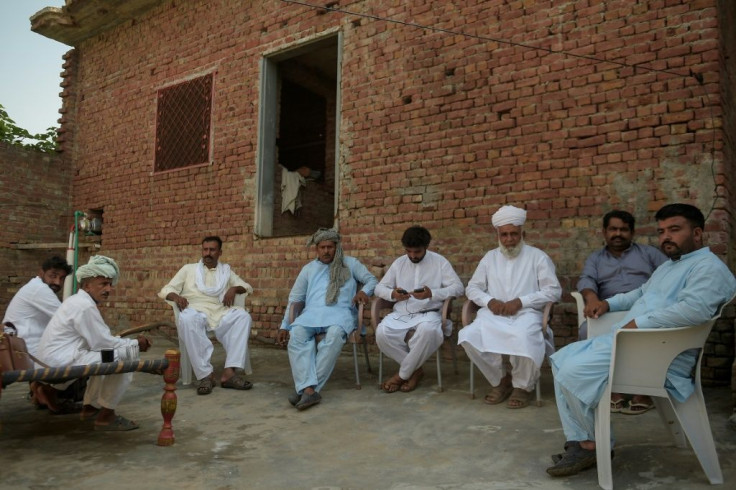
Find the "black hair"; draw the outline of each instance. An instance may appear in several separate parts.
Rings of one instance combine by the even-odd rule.
[[[683,217],[690,223],[693,228],[698,228],[705,229],[705,218],[701,211],[697,207],[687,204],[681,203],[667,204],[658,210],[655,216],[655,220],[659,221],[673,217]]]
[[[71,273],[72,268],[65,259],[57,255],[54,255],[43,262],[41,267],[44,272],[54,269],[63,270],[67,275]]]
[[[201,243],[203,244],[206,242],[216,242],[218,243],[218,247],[221,251],[222,247],[222,243],[223,243],[220,237],[218,236],[206,236],[202,241]]]
[[[635,228],[635,220],[634,216],[630,213],[626,211],[620,210],[612,210],[604,215],[603,220],[603,228],[606,229],[609,225],[610,220],[613,218],[619,219],[629,226],[631,232],[634,232]]]
[[[405,230],[401,240],[403,246],[409,248],[419,247],[427,249],[431,241],[431,234],[427,229],[421,226],[415,225]]]

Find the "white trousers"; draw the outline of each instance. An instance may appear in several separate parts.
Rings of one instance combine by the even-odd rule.
[[[188,307],[179,313],[178,331],[179,339],[185,345],[196,379],[200,380],[211,375],[214,369],[210,361],[214,348],[207,335],[208,327],[207,318],[205,314]],[[244,310],[233,308],[225,314],[217,327],[213,330],[217,339],[224,347],[226,354],[225,368],[243,369],[245,366],[249,335],[252,323],[250,315]]]
[[[503,361],[503,355],[489,352],[482,352],[477,349],[468,342],[461,343],[469,358],[479,369],[492,386],[498,386],[502,378],[508,373]],[[534,389],[540,374],[540,370],[536,367],[532,359],[527,357],[521,356],[509,355],[509,360],[512,368],[511,373],[513,387],[522,389],[526,391],[530,391]]]
[[[442,344],[444,336],[443,335],[441,322],[421,322],[414,327],[415,331],[408,343],[404,341],[405,337],[409,330],[394,329],[379,325],[376,332],[376,342],[380,350],[386,355],[400,364],[399,376],[407,381],[415,371],[424,365],[426,361]]]
[[[102,408],[115,409],[121,401],[124,394],[133,378],[133,373],[118,374],[89,377],[83,399],[84,405],[91,405],[97,408]],[[73,358],[72,365],[84,365],[97,363],[101,362],[100,352],[96,351],[83,351]],[[76,380],[72,380],[61,385],[65,388]],[[121,360],[116,351],[114,361]],[[60,389],[58,385],[54,385],[55,388]]]

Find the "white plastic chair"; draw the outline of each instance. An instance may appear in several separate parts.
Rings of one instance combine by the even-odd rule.
[[[470,300],[466,300],[462,309],[461,317],[463,328],[473,322],[480,307]],[[548,302],[545,306],[543,311],[542,330],[545,342],[552,338],[552,331],[549,325],[552,313],[553,302]],[[474,378],[474,365],[472,361],[470,363],[470,398],[475,399]],[[536,385],[536,406],[542,407],[541,391],[540,384],[541,376]]]
[[[180,378],[182,382],[182,385],[188,385],[192,383],[192,375],[193,371],[186,347],[183,342],[179,342],[179,349],[181,354],[180,361]],[[252,375],[252,370],[250,358],[250,352],[246,345],[245,374]],[[175,319],[175,323],[178,330],[179,310],[175,302],[166,300],[166,302],[172,307]],[[245,294],[237,294],[234,300],[234,306],[245,307]],[[215,339],[214,331],[207,329],[207,334],[210,339]]]
[[[612,325],[623,319],[627,311],[611,312],[607,313],[598,319],[586,318],[584,314],[584,300],[582,294],[574,290],[571,295],[576,301],[578,320],[578,331],[582,327],[583,323],[587,321],[587,338],[591,338],[609,332]]]
[[[394,303],[376,296],[372,301],[371,310],[371,319],[372,327],[375,333],[382,317],[381,312],[393,309]],[[444,300],[441,312],[441,317],[443,325],[446,320],[450,319],[454,297],[451,297]],[[438,388],[439,393],[443,391],[441,368],[441,351],[442,347],[441,345],[435,353]],[[382,387],[383,373],[382,366],[383,356],[382,351],[379,350],[379,367],[378,386]],[[456,343],[451,342],[454,372],[458,375],[457,362]],[[447,340],[451,340],[455,338],[454,324],[450,336],[445,336],[443,342]]]
[[[359,390],[362,388],[360,380],[358,364],[357,344],[362,342],[364,346],[364,353],[368,372],[372,372],[369,360],[367,348],[367,344],[365,340],[365,333],[363,323],[364,308],[363,304],[359,304],[358,309],[358,314],[357,327],[347,336],[347,342],[352,344],[355,378],[355,388]],[[295,302],[291,304],[289,311],[289,324],[293,323],[296,318],[300,315],[304,308],[305,302]],[[324,334],[315,335],[316,342],[318,343],[324,338]]]
[[[696,326],[653,329],[620,329],[615,333],[609,374],[609,382],[600,400],[609,400],[611,392],[649,395],[653,400],[663,422],[670,430],[678,447],[686,447],[688,440],[711,484],[724,483],[703,397],[700,376],[700,367],[704,346],[713,325],[721,314],[724,304],[711,320]],[[674,358],[684,351],[693,348],[699,349],[694,377],[695,391],[683,404],[671,397],[664,387],[667,371]],[[600,488],[609,490],[613,488],[611,463],[610,430],[610,403],[600,403],[595,411],[595,432],[598,479]],[[605,322],[609,328],[616,320],[608,313],[599,318],[600,323]]]

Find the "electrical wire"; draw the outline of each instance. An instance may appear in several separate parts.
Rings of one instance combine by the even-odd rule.
[[[298,5],[327,12],[333,12],[420,29],[428,31],[461,36],[485,42],[493,42],[526,49],[540,51],[550,54],[557,54],[572,58],[581,59],[598,63],[607,63],[622,67],[647,71],[685,78],[692,77],[702,89],[708,103],[703,103],[710,108],[713,139],[711,146],[711,172],[714,183],[714,198],[710,209],[705,217],[706,221],[714,209],[718,198],[715,167],[715,153],[716,131],[713,109],[709,93],[705,91],[703,75],[690,70],[687,74],[669,70],[656,68],[642,64],[635,64],[578,54],[564,50],[556,50],[549,48],[511,41],[493,37],[467,33],[460,31],[432,26],[364,13],[348,10],[337,6],[337,2],[319,5],[299,0],[280,0],[284,3]]]

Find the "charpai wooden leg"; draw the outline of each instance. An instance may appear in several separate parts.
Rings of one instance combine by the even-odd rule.
[[[161,402],[161,411],[164,422],[158,437],[157,445],[162,446],[170,446],[174,444],[175,440],[174,434],[171,422],[175,414],[177,406],[176,383],[179,377],[180,363],[180,352],[174,349],[170,349],[165,352],[165,357],[169,362],[168,366],[163,375],[165,384]]]

